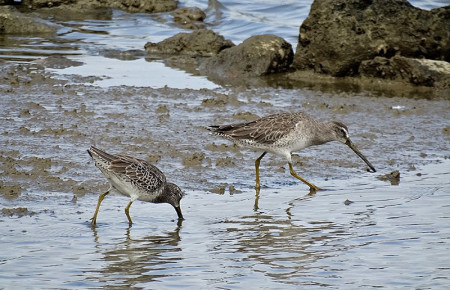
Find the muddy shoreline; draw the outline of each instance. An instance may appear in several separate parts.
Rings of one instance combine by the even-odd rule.
[[[138,87],[120,87],[102,88],[84,85],[91,79],[74,76],[70,83],[44,71],[42,66],[34,64],[6,65],[1,73],[2,83],[0,87],[3,104],[1,142],[1,195],[8,199],[31,198],[34,192],[58,192],[79,196],[89,193],[96,194],[106,187],[105,181],[88,157],[86,150],[91,144],[113,152],[135,155],[153,162],[167,174],[170,180],[176,182],[186,190],[195,189],[207,192],[216,192],[251,190],[254,182],[253,162],[257,153],[239,149],[225,140],[211,136],[205,128],[209,124],[248,121],[267,114],[283,111],[303,110],[323,120],[340,119],[349,126],[354,142],[375,166],[381,176],[397,169],[402,173],[419,174],[422,165],[449,158],[448,143],[450,139],[448,116],[449,100],[444,98],[425,99],[381,96],[367,92],[321,91],[305,89],[276,89],[265,87],[202,90]],[[358,175],[373,181],[377,176],[366,172],[364,164],[339,144],[328,144],[299,152],[294,157],[295,165],[304,176],[326,185],[326,179],[341,179],[351,175]],[[269,187],[298,186],[301,190],[303,186],[289,176],[284,161],[273,155],[262,162],[262,184]]]

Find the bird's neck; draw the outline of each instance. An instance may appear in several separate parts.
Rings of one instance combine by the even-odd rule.
[[[320,126],[317,126],[314,136],[313,143],[312,145],[319,145],[335,140],[333,132],[333,128],[332,123],[321,123]]]

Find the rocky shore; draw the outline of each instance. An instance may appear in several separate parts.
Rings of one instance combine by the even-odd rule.
[[[151,13],[158,12],[171,13],[176,24],[186,29],[191,29],[192,33],[181,33],[157,43],[148,42],[144,49],[149,56],[155,55],[169,59],[173,63],[194,63],[200,72],[218,81],[229,82],[271,77],[274,73],[289,82],[306,83],[346,83],[369,90],[378,86],[404,86],[408,89],[430,89],[435,96],[450,96],[450,6],[427,11],[414,7],[406,0],[389,1],[385,0],[365,1],[317,0],[313,3],[308,17],[300,24],[297,47],[294,54],[292,45],[276,35],[254,35],[237,45],[207,28],[209,23],[203,23],[206,13],[197,7],[177,8],[177,1],[79,0],[25,0],[20,2],[0,0],[0,34],[31,34],[54,33],[62,27],[51,22],[50,15],[55,19],[63,18],[65,14],[101,13],[105,17],[111,17],[111,9],[119,9],[129,12]]]

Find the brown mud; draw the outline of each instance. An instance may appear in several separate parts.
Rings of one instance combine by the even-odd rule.
[[[365,92],[289,89],[261,87],[248,88],[238,87],[226,89],[202,90],[121,86],[108,88],[88,86],[94,79],[73,76],[70,81],[58,79],[43,69],[42,63],[5,65],[1,71],[2,125],[0,136],[0,194],[10,200],[19,197],[34,198],[28,194],[36,191],[67,193],[69,199],[89,193],[97,194],[107,188],[105,180],[90,160],[86,150],[92,144],[111,152],[128,154],[149,160],[165,172],[169,180],[179,184],[186,192],[192,189],[220,193],[253,189],[254,183],[254,161],[258,154],[247,150],[241,150],[229,142],[208,134],[207,125],[248,121],[261,116],[282,111],[304,110],[322,120],[337,119],[347,124],[353,141],[379,171],[375,174],[367,173],[364,163],[342,144],[333,143],[308,149],[294,155],[294,166],[301,176],[326,188],[328,179],[341,179],[360,175],[367,182],[375,182],[377,176],[397,170],[401,173],[410,171],[419,173],[421,165],[438,162],[449,157],[449,125],[448,120],[449,100],[444,98],[387,97]],[[296,186],[306,190],[305,186],[289,175],[285,160],[268,154],[261,162],[261,180],[263,187]]]

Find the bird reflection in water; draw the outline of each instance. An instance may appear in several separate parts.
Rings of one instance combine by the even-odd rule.
[[[129,287],[141,283],[149,282],[153,281],[159,277],[166,276],[170,269],[177,269],[177,262],[182,259],[180,255],[174,254],[182,250],[178,243],[181,241],[180,232],[183,220],[179,219],[174,230],[146,236],[142,237],[132,237],[131,226],[126,227],[125,235],[123,239],[111,238],[109,235],[101,238],[101,234],[96,227],[91,227],[96,245],[96,252],[102,255],[100,267],[86,272],[89,272],[91,278],[104,283],[107,288],[120,285]],[[152,274],[152,270],[157,270],[158,273],[166,273],[165,275],[159,274]],[[115,282],[110,286],[111,281]],[[114,279],[109,279],[109,277],[114,277]],[[100,240],[108,240],[104,242]]]

